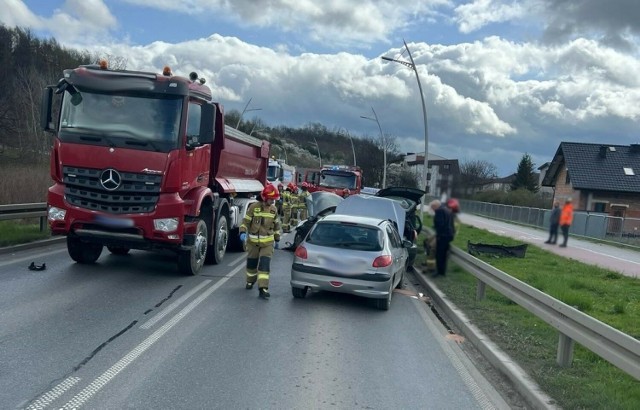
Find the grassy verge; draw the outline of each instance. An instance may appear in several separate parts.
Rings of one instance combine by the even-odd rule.
[[[509,355],[562,407],[568,409],[640,409],[640,382],[579,345],[575,347],[573,364],[570,368],[562,369],[555,363],[558,338],[557,331],[499,293],[488,288],[485,300],[475,301],[476,278],[452,264],[446,277],[438,277],[434,279],[437,286],[484,332]],[[525,258],[509,258],[481,257],[484,261],[530,285],[635,338],[640,338],[640,281],[620,274],[565,258],[529,244]],[[463,225],[453,245],[465,250],[467,241],[509,245],[520,244],[513,239],[496,235],[484,230]],[[418,256],[418,264],[424,263],[424,253]],[[425,226],[431,226],[433,221],[426,219]]]
[[[9,220],[7,221],[0,221],[0,247],[3,247],[26,243],[42,239],[46,239],[50,237],[49,229],[45,227],[44,231],[40,231],[39,223],[32,220],[24,222],[20,221]]]

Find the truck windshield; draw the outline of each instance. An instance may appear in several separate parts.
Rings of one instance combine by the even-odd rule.
[[[271,182],[275,181],[280,175],[279,176],[279,171],[280,167],[276,165],[269,165],[267,169],[267,180]]]
[[[96,145],[106,145],[165,152],[177,148],[182,106],[182,98],[164,98],[95,93],[79,90],[81,98],[65,93],[62,101],[59,136],[61,140]]]
[[[332,173],[324,172],[321,177],[319,185],[322,187],[339,188],[356,189],[356,175],[347,173]]]

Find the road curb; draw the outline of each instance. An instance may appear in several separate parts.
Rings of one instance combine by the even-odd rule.
[[[423,287],[428,290],[434,307],[455,323],[457,327],[463,334],[493,366],[509,378],[518,392],[523,396],[528,403],[536,409],[561,409],[556,404],[555,400],[546,394],[528,374],[469,320],[465,313],[456,307],[438,287],[421,270],[416,269],[415,276]]]
[[[0,255],[12,253],[46,246],[63,242],[66,240],[66,237],[58,237],[49,239],[36,241],[23,244],[0,248]]]

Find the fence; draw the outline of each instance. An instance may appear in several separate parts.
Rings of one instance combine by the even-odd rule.
[[[47,203],[31,203],[29,204],[22,204],[0,205],[0,221],[5,220],[25,219],[32,218],[39,218],[40,230],[44,231],[46,227],[47,207]]]
[[[632,376],[640,380],[640,341],[603,323],[584,313],[503,272],[460,249],[452,247],[451,251],[452,259],[459,266],[476,277],[478,281],[476,295],[479,300],[484,298],[486,284],[556,329],[559,333],[556,362],[562,366],[569,366],[573,358],[574,341],[578,343]]]
[[[634,246],[640,246],[640,218],[630,218],[616,217],[603,213],[576,211],[570,230],[571,234],[589,238],[616,242]],[[547,209],[533,208],[475,201],[461,200],[462,212],[479,215],[541,228],[548,229],[551,210]]]

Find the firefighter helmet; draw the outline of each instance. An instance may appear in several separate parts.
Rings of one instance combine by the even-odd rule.
[[[296,185],[291,182],[287,185],[287,189],[288,189],[292,192],[296,192],[297,190],[297,189]]]
[[[260,193],[261,197],[264,201],[270,200],[268,199],[278,200],[280,197],[279,191],[271,184],[267,184],[267,186],[262,190],[261,195]]]

